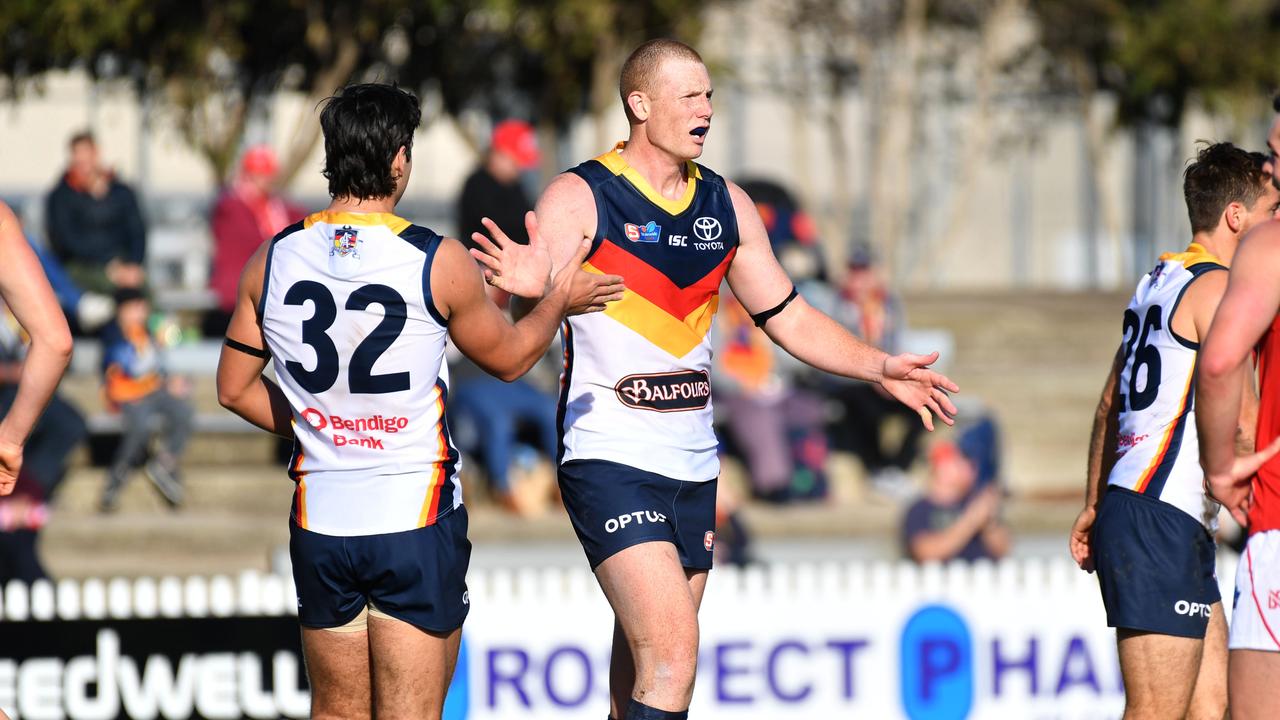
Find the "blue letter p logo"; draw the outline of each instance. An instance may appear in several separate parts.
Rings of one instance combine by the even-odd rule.
[[[960,616],[950,609],[939,605],[923,607],[909,619],[904,629],[901,642],[901,694],[905,713],[912,720],[963,720],[972,708],[973,688],[972,642],[966,625]]]

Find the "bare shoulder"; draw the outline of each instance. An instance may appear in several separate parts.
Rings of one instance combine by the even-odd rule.
[[[594,198],[590,187],[583,178],[572,172],[565,172],[554,178],[544,191],[538,201],[536,211],[541,216],[544,212],[573,213],[589,209],[594,213]]]
[[[565,172],[556,177],[547,187],[536,204],[535,211],[543,241],[548,244],[553,262],[558,266],[570,258],[583,239],[593,237],[596,233],[599,220],[593,190],[583,178],[572,172]]]
[[[1202,273],[1191,282],[1178,306],[1174,322],[1179,323],[1182,316],[1191,315],[1197,327],[1206,329],[1225,293],[1229,278],[1229,273],[1221,270],[1211,270]]]
[[[447,274],[447,278],[454,278],[462,272],[478,271],[476,262],[461,242],[453,237],[443,236],[435,255],[432,268],[433,282],[438,278],[437,271],[442,271]]]
[[[724,181],[728,190],[735,211],[740,214],[749,208],[753,213],[755,210],[755,204],[745,190],[735,183],[726,178]]]
[[[441,240],[431,267],[431,279],[432,295],[440,311],[447,317],[452,309],[460,302],[470,301],[477,292],[483,297],[483,280],[478,264],[460,241],[452,237],[444,236]]]
[[[9,206],[4,202],[0,202],[0,238],[20,239],[23,237],[17,216]]]

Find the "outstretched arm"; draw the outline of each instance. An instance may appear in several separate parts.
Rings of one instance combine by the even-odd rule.
[[[803,298],[797,296],[764,322],[763,328],[773,341],[802,362],[830,373],[881,384],[895,399],[920,413],[923,424],[932,431],[934,414],[950,425],[957,410],[946,394],[960,389],[951,380],[927,367],[937,359],[937,353],[925,356],[909,354],[892,356],[861,341],[837,322],[806,303]],[[739,230],[739,248],[727,274],[730,287],[746,309],[754,315],[779,308],[790,295],[793,285],[773,254],[764,226],[749,196],[735,184],[728,183]]]
[[[0,257],[4,257],[5,269],[0,275],[0,294],[31,339],[30,348],[20,376],[16,398],[0,424],[0,496],[11,492],[22,463],[22,448],[57,387],[71,357],[72,341],[64,316],[35,254],[24,236],[17,219],[8,206],[0,202]]]
[[[1207,490],[1228,508],[1237,521],[1245,524],[1251,497],[1251,476],[1276,451],[1277,443],[1251,456],[1237,458],[1235,450],[1242,405],[1242,392],[1249,369],[1250,354],[1280,310],[1280,285],[1274,280],[1280,269],[1280,223],[1272,222],[1260,226],[1246,236],[1236,253],[1226,291],[1199,353],[1197,375],[1196,419],[1200,443],[1200,460],[1205,473]]]
[[[292,411],[287,398],[276,383],[262,374],[268,361],[267,346],[257,313],[258,303],[262,288],[266,254],[270,244],[268,240],[251,257],[242,274],[235,307],[227,331],[227,342],[222,348],[216,375],[218,397],[220,404],[256,426],[282,437],[293,438]]]

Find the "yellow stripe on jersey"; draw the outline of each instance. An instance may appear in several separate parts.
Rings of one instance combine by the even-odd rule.
[[[678,358],[683,357],[700,345],[709,331],[718,306],[719,294],[713,294],[709,300],[693,310],[682,319],[678,319],[634,291],[626,289],[622,299],[608,305],[604,314],[639,334],[654,345]],[[602,272],[588,263],[584,263],[583,269],[598,274]]]
[[[444,430],[444,403],[443,394],[437,386],[434,404],[440,418],[436,425],[436,431],[437,457],[442,459],[433,465],[431,478],[419,517],[418,527],[425,527],[435,523],[438,514],[438,497],[446,480],[445,474],[446,460],[449,454],[449,449]]]
[[[1163,253],[1159,258],[1160,262],[1171,261],[1178,262],[1188,269],[1198,264],[1211,263],[1226,266],[1225,262],[1206,250],[1201,244],[1192,242],[1182,253]]]
[[[625,146],[625,142],[619,142],[614,149],[595,158],[615,175],[621,175],[652,203],[671,215],[678,215],[690,206],[695,195],[696,181],[702,177],[696,163],[687,160],[688,182],[683,196],[675,200],[668,199],[650,185],[645,178],[625,161],[619,153]]]
[[[382,225],[388,227],[392,232],[399,234],[412,224],[408,221],[391,213],[364,213],[329,211],[325,210],[313,214],[304,219],[304,228],[309,228],[318,223],[324,223],[332,225],[352,225],[365,226]]]

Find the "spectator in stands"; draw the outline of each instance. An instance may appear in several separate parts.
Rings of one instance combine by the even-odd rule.
[[[210,284],[218,306],[207,315],[203,328],[205,336],[219,336],[224,333],[235,303],[240,275],[247,261],[263,242],[306,214],[302,207],[288,202],[277,193],[276,184],[279,167],[275,153],[269,147],[260,145],[249,148],[242,157],[238,176],[234,182],[220,194],[212,210],[211,230],[214,241]]]
[[[70,165],[47,199],[46,221],[50,246],[68,274],[82,291],[111,295],[117,287],[140,288],[144,281],[143,263],[146,249],[146,230],[137,198],[130,187],[117,179],[112,171],[101,164],[97,145],[91,132],[80,132],[70,139]]]
[[[944,562],[956,559],[971,561],[983,558],[998,559],[1007,554],[1010,546],[1010,533],[1000,518],[1001,488],[995,483],[977,484],[980,458],[970,457],[963,453],[970,445],[943,441],[934,445],[929,454],[931,470],[925,494],[910,506],[903,520],[902,539],[905,554],[917,562]]]
[[[480,218],[489,217],[516,242],[526,244],[528,240],[524,219],[527,212],[534,208],[521,182],[521,174],[538,166],[540,157],[533,128],[526,122],[519,120],[504,120],[494,127],[489,148],[483,161],[466,180],[458,201],[458,238],[469,247],[476,247],[470,236],[475,232],[485,232]]]
[[[843,411],[831,430],[834,448],[851,452],[859,457],[876,488],[891,495],[901,495],[910,488],[906,471],[918,455],[919,442],[924,431],[917,414],[884,393],[877,384],[829,381],[831,396],[841,404]],[[858,246],[852,253],[839,289],[839,298],[833,316],[863,341],[893,353],[904,352],[900,336],[906,324],[901,303],[874,265],[870,249]],[[885,423],[894,418],[902,425],[901,440],[895,444],[886,443]]]
[[[121,441],[108,473],[107,483],[101,502],[103,512],[113,511],[129,472],[145,452],[154,432],[161,431],[159,447],[145,466],[145,473],[171,507],[178,507],[183,499],[183,487],[180,474],[180,460],[193,426],[193,410],[187,399],[190,387],[184,378],[165,375],[160,349],[147,327],[151,307],[140,289],[123,287],[116,294],[116,322],[106,328],[103,335],[103,363],[106,397],[110,407],[119,410],[122,420]]]
[[[512,464],[530,469],[528,448],[535,447],[554,460],[557,450],[556,398],[530,382],[530,376],[506,384],[477,369],[466,357],[458,357],[449,367],[454,386],[450,395],[449,412],[456,431],[454,437],[464,451],[478,457],[490,482],[490,488],[499,505],[512,512],[534,513],[540,508],[513,487]],[[521,183],[521,174],[538,166],[540,156],[533,127],[521,120],[505,120],[495,125],[485,158],[466,180],[457,203],[458,238],[469,247],[475,247],[471,233],[484,231],[480,218],[489,217],[517,243],[528,243],[524,217],[533,206]],[[504,292],[488,286],[487,292],[503,308],[509,299]],[[519,442],[522,430],[532,446]]]
[[[716,350],[713,356],[716,365],[715,406],[721,410],[724,424],[734,448],[746,465],[753,496],[767,502],[781,503],[799,499],[819,499],[827,494],[825,467],[828,452],[824,426],[824,408],[820,398],[793,385],[780,363],[774,344],[761,329],[755,326],[747,312],[730,292],[722,294],[721,310],[717,319]]]
[[[84,418],[78,410],[55,392],[42,414],[36,422],[26,444],[22,469],[23,476],[38,486],[40,498],[51,498],[65,476],[68,458],[72,452],[88,435]],[[0,304],[0,414],[6,413],[16,400],[27,349],[26,339],[17,320],[7,307]]]

